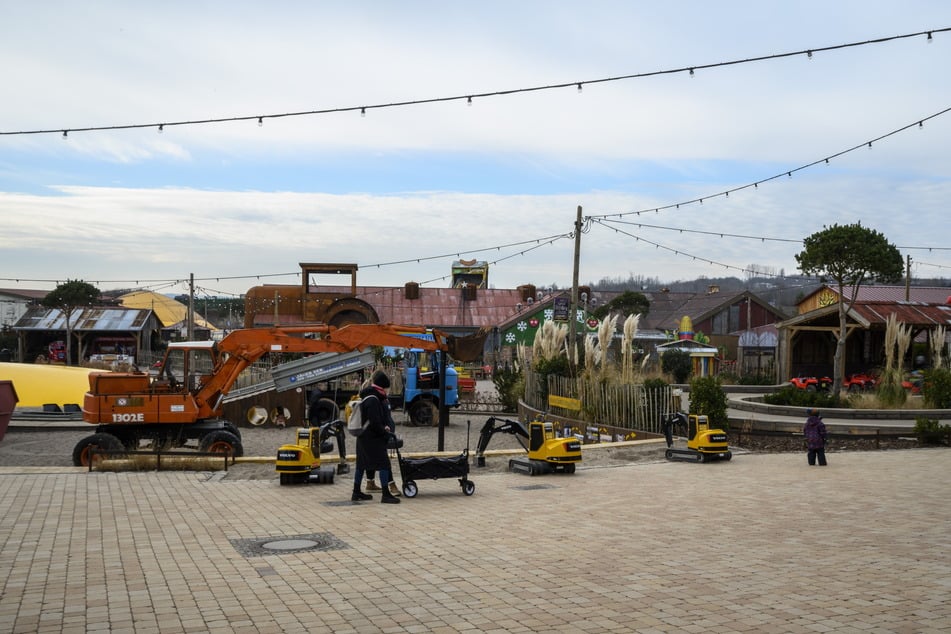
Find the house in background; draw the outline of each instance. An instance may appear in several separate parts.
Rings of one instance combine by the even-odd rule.
[[[76,345],[72,346],[73,363],[92,355],[119,355],[128,356],[139,362],[150,357],[153,336],[161,330],[159,322],[152,310],[115,307],[88,307],[76,311],[72,318],[72,332]],[[48,355],[52,345],[65,351],[65,346],[60,347],[56,343],[65,341],[66,335],[65,315],[59,310],[42,307],[32,307],[11,327],[17,336],[19,359],[29,362],[40,355]]]
[[[930,340],[939,326],[951,327],[951,287],[862,286],[859,291],[854,304],[847,314],[847,339],[842,371],[843,376],[864,372],[874,372],[884,364],[886,322],[890,315],[910,328],[913,341],[926,344],[925,349],[931,351]],[[799,314],[777,324],[779,349],[778,360],[780,380],[785,381],[797,376],[832,376],[834,354],[839,331],[838,293],[832,286],[825,286],[805,297],[799,304]],[[905,368],[914,369],[915,359],[905,359]]]
[[[12,289],[0,289],[0,328],[11,327],[26,313],[30,306],[39,304],[50,292],[46,290]]]

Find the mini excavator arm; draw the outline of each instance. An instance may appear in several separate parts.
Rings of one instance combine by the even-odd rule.
[[[481,430],[476,450],[476,454],[477,460],[484,457],[484,452],[488,446],[492,437],[497,433],[509,433],[517,436],[520,444],[527,450],[527,447],[522,439],[528,439],[529,435],[528,431],[520,421],[507,419],[498,419],[494,417],[490,417],[484,424]]]

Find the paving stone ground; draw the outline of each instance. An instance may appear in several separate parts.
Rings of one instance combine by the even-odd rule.
[[[419,495],[398,505],[350,504],[350,476],[338,476],[334,484],[281,487],[276,480],[235,480],[200,472],[89,473],[69,467],[1,467],[0,481],[0,632],[247,632],[951,632],[951,552],[949,548],[951,451],[944,449],[833,453],[828,467],[807,467],[804,454],[743,454],[726,463],[697,464],[648,461],[622,466],[581,468],[573,475],[529,476],[473,470],[476,494],[465,497],[454,478],[419,482]]]

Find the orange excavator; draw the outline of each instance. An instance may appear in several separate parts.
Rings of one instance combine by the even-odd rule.
[[[84,396],[83,421],[98,426],[95,433],[80,440],[73,450],[73,463],[78,466],[89,466],[93,449],[108,452],[138,449],[144,440],[154,447],[174,448],[186,446],[189,441],[196,441],[199,452],[226,453],[239,458],[243,453],[240,431],[234,423],[220,419],[223,401],[243,370],[268,353],[342,353],[374,346],[384,346],[449,351],[471,347],[471,343],[430,329],[389,324],[352,324],[339,327],[317,324],[308,326],[278,327],[235,330],[219,341],[171,342],[156,377],[144,372],[89,374],[90,389]],[[414,336],[429,333],[431,340]]]

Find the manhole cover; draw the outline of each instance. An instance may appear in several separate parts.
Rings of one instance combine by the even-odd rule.
[[[261,547],[268,550],[284,551],[304,549],[319,546],[319,543],[314,541],[303,539],[288,539],[269,542],[262,544]]]
[[[234,539],[230,540],[235,549],[245,557],[252,557],[269,555],[295,553],[313,551],[324,551],[349,548],[347,544],[329,533],[313,534],[243,539]]]

